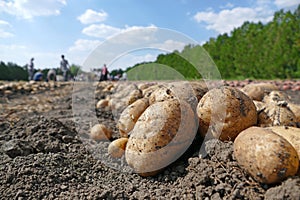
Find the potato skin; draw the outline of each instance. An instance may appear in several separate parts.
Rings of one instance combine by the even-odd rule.
[[[199,130],[201,135],[204,136],[207,132],[210,124],[212,128],[212,135],[217,138],[223,141],[229,140],[233,141],[240,132],[245,129],[251,126],[256,125],[257,121],[257,111],[252,99],[251,99],[241,91],[239,89],[227,86],[223,86],[225,87],[215,88],[207,92],[200,100],[197,107],[197,113],[199,120]]]
[[[279,91],[272,91],[264,97],[262,102],[258,103],[260,104],[260,109],[259,107],[257,111],[258,113],[258,126],[262,127],[277,126],[285,126],[283,125],[292,126],[297,126],[296,121],[297,123],[297,118],[294,113],[290,108],[290,104],[288,101],[288,96],[287,96],[283,93]]]
[[[254,84],[249,84],[242,88],[242,91],[247,95],[254,100],[261,101],[267,93],[271,91],[275,91],[278,90],[278,87],[273,84],[269,83],[252,83]]]
[[[300,123],[300,105],[298,104],[294,104],[296,103],[289,102],[288,104],[288,108],[294,113],[295,117],[295,121],[298,123]]]
[[[149,101],[148,98],[142,98],[144,99],[139,99],[132,103],[132,104],[125,108],[121,114],[117,124],[117,128],[119,129],[119,134],[120,132],[121,137],[128,137],[128,133],[132,130],[136,122],[140,116],[149,105]]]
[[[119,138],[115,140],[109,144],[108,149],[108,153],[111,157],[116,158],[121,158],[124,154],[126,147],[127,141],[128,143],[128,138]]]
[[[297,151],[299,159],[300,159],[300,128],[285,126],[272,126],[267,128],[286,139],[295,149]]]
[[[290,143],[282,137],[269,130],[265,128],[257,127],[250,127],[240,133],[237,137],[234,142],[234,154],[236,159],[241,167],[246,171],[256,180],[261,183],[267,184],[271,184],[280,182],[286,178],[294,175],[297,173],[299,165],[299,158],[296,151]]]
[[[155,103],[149,106],[140,117],[134,127],[129,138],[125,152],[125,157],[127,162],[136,172],[142,176],[152,176],[154,175],[180,157],[191,144],[197,131],[197,119],[193,111],[188,103],[174,99]]]
[[[110,140],[112,136],[112,131],[109,129],[103,124],[97,124],[93,126],[90,131],[90,138],[96,140]]]
[[[188,102],[192,107],[195,111],[198,103],[198,100],[195,94],[195,92],[191,85],[191,83],[186,81],[178,81],[176,82],[171,82],[165,83],[159,88],[152,92],[149,98],[149,101],[150,105],[155,103],[158,102],[167,100],[178,99],[182,101]]]

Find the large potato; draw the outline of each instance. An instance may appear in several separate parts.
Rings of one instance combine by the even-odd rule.
[[[180,157],[186,150],[189,147],[193,140],[197,131],[197,119],[189,104],[183,101],[179,101],[175,99],[155,103],[151,105],[145,110],[136,123],[128,140],[125,152],[125,157],[128,164],[140,175],[145,176],[154,175]]]
[[[300,159],[300,130],[299,128],[284,126],[274,126],[272,127],[268,127],[268,129],[272,130],[272,131],[286,139],[295,149],[297,152]]]
[[[250,127],[240,133],[237,137],[234,142],[234,154],[240,166],[248,172],[253,178],[261,183],[271,184],[279,182],[290,176],[296,175],[299,165],[299,158],[297,153],[293,146],[285,139],[270,130],[264,128],[258,127]]]
[[[126,108],[125,108],[121,114],[117,124],[117,127],[119,130],[121,137],[128,137],[128,133],[132,130],[136,122],[140,116],[149,105],[149,100],[146,98],[142,98],[144,99],[138,99],[138,100],[134,102]]]
[[[199,118],[199,131],[203,137],[208,131],[209,126],[211,126],[211,131],[213,136],[223,141],[228,140],[234,140],[237,135],[243,130],[257,123],[257,113],[256,108],[252,100],[246,95],[238,89],[232,87],[224,86],[225,87],[215,88],[207,92],[201,99],[198,104],[197,109],[197,114]]]
[[[269,83],[252,83],[247,85],[241,89],[244,93],[254,100],[261,101],[266,94],[267,93],[274,90],[278,90],[278,87],[273,84]]]

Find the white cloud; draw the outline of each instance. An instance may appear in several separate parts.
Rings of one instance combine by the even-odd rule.
[[[100,38],[104,38],[104,39],[121,32],[121,29],[111,26],[103,24],[93,24],[87,27],[82,30],[82,33],[88,36],[90,36]]]
[[[144,34],[144,31],[149,32],[149,28],[151,28],[155,29],[157,27],[153,25],[142,27],[144,26],[127,26],[124,28],[119,28],[111,26],[104,24],[92,24],[82,30],[82,33],[88,36],[90,36],[103,39],[108,39],[112,37],[118,35],[116,34],[126,33],[125,35],[126,39],[125,39],[121,42],[128,43],[138,43],[137,38],[139,38],[139,40],[148,41],[152,40],[154,38],[150,38],[149,34]],[[118,36],[119,40],[122,40],[122,36]]]
[[[2,20],[0,20],[0,26],[10,26],[9,22]]]
[[[275,0],[275,5],[279,8],[286,8],[296,6],[300,4],[300,1],[298,0]]]
[[[9,38],[14,36],[15,35],[11,33],[4,30],[0,29],[0,38]]]
[[[90,51],[95,49],[100,43],[100,41],[98,40],[92,40],[78,39],[77,41],[76,39],[74,46],[70,47],[69,50],[70,51]]]
[[[10,1],[0,0],[0,11],[26,19],[30,19],[37,16],[41,16],[58,15],[60,14],[60,9],[64,6],[66,5],[66,0],[42,0],[44,1],[36,0],[16,0]]]
[[[7,38],[12,37],[15,35],[3,29],[2,27],[8,27],[12,26],[6,21],[2,20],[0,20],[0,38]]]
[[[167,41],[162,42],[164,43],[158,44],[153,45],[158,48],[166,51],[173,52],[174,50],[178,50],[179,51],[183,50],[184,46],[188,45],[186,43],[172,40],[165,40]]]
[[[224,6],[219,7],[222,9],[229,8],[233,8],[234,6],[234,4],[233,4],[229,2]]]
[[[237,8],[229,9],[225,9],[221,11],[218,13],[211,11],[198,12],[194,17],[195,20],[200,23],[204,22],[205,23],[208,30],[212,30],[216,31],[221,34],[226,32],[227,34],[235,28],[240,26],[246,21],[256,22],[260,21],[263,22],[267,22],[271,20],[272,19],[272,15],[269,10],[263,9],[262,10],[263,7],[252,8],[242,7],[235,7]]]
[[[102,22],[105,21],[108,15],[107,13],[103,11],[99,12],[93,11],[95,10],[87,9],[84,14],[80,15],[77,19],[83,24],[90,24],[98,22]]]

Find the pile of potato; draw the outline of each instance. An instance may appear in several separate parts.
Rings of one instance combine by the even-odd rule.
[[[71,83],[63,82],[44,82],[28,81],[30,82],[24,81],[21,81],[17,82],[1,82],[0,85],[0,94],[5,96],[10,95],[16,93],[22,93],[35,94],[39,92],[40,91],[51,90],[55,90],[55,88],[58,88],[66,85]]]
[[[210,135],[223,141],[234,141],[234,154],[240,166],[259,182],[269,184],[276,183],[296,174],[299,168],[300,146],[300,131],[298,127],[300,122],[300,106],[290,102],[289,97],[280,91],[275,86],[266,83],[250,84],[240,89],[228,86],[221,86],[209,90],[204,82],[195,82],[179,81],[177,82],[135,83],[127,84],[107,83],[101,86],[102,92],[111,92],[96,103],[96,107],[119,112],[117,116],[117,126],[120,134],[119,138],[109,144],[108,153],[113,157],[120,157],[124,156],[128,164],[139,174],[143,176],[151,176],[158,173],[181,156],[191,144],[197,133],[204,137]]]

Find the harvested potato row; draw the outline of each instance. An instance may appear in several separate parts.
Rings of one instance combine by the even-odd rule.
[[[186,150],[189,147],[193,140],[197,131],[197,122],[194,111],[192,110],[190,105],[184,101],[180,101],[176,99],[160,101],[151,105],[145,110],[136,123],[129,137],[125,152],[125,157],[127,162],[136,172],[142,176],[149,176],[154,175],[180,157]]]
[[[234,142],[234,154],[236,158],[239,165],[246,171],[256,180],[261,183],[272,184],[280,182],[290,176],[294,176],[297,172],[299,167],[299,158],[297,152],[291,144],[285,139],[281,136],[268,129],[260,127],[250,127],[240,133],[237,137]]]
[[[228,86],[224,86],[219,88],[215,88],[207,92],[200,100],[197,107],[197,113],[199,120],[199,130],[201,135],[205,136],[211,125],[211,132],[214,137],[219,139],[223,141],[228,140],[234,140],[239,133],[243,130],[251,126],[256,125],[257,121],[257,113],[256,108],[251,98],[238,89]]]

